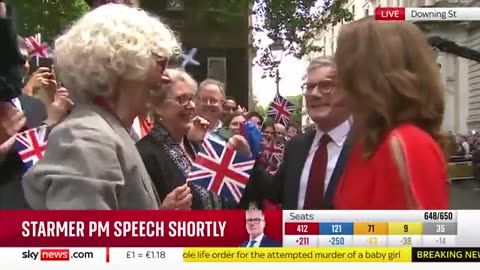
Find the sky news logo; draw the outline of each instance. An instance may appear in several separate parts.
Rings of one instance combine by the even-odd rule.
[[[40,249],[40,251],[34,251],[30,250],[22,252],[22,259],[30,259],[44,261],[68,261],[72,258],[77,259],[89,259],[93,258],[93,252],[73,252],[71,255],[69,249]]]

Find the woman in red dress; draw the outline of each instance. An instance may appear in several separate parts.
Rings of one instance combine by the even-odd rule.
[[[448,147],[446,137],[441,134],[441,127],[444,111],[444,88],[434,54],[422,33],[415,25],[404,22],[380,22],[368,17],[342,27],[338,38],[336,56],[337,70],[339,85],[347,94],[354,121],[352,132],[353,147],[342,178],[337,189],[334,204],[336,209],[449,209],[447,166],[444,150]]]

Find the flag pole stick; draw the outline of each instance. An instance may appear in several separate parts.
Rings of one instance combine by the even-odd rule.
[[[38,42],[40,45],[41,47],[41,35],[42,34],[38,33],[36,34],[36,38]],[[36,65],[38,69],[39,66],[39,56],[37,53],[36,58]]]

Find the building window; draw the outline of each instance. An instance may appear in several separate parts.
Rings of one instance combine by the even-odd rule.
[[[354,16],[355,16],[355,4],[354,5],[353,3],[352,8],[351,10],[353,11],[351,11]]]
[[[369,13],[369,9],[367,8],[368,9],[364,9],[364,17],[368,17],[370,14]]]
[[[326,53],[327,40],[325,35],[323,38],[323,54],[325,57]]]
[[[224,57],[208,57],[208,65],[207,76],[208,78],[217,80],[222,82],[226,85],[227,79],[226,62],[226,58]]]
[[[181,11],[184,10],[184,5],[183,0],[167,0],[167,5],[166,9],[169,10]]]
[[[334,49],[335,45],[334,38],[332,35],[331,46],[331,55],[334,55],[335,51],[335,47]]]

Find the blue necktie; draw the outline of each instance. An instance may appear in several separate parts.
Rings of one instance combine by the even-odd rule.
[[[254,247],[254,245],[255,245],[257,241],[255,240],[251,240],[248,247]]]

